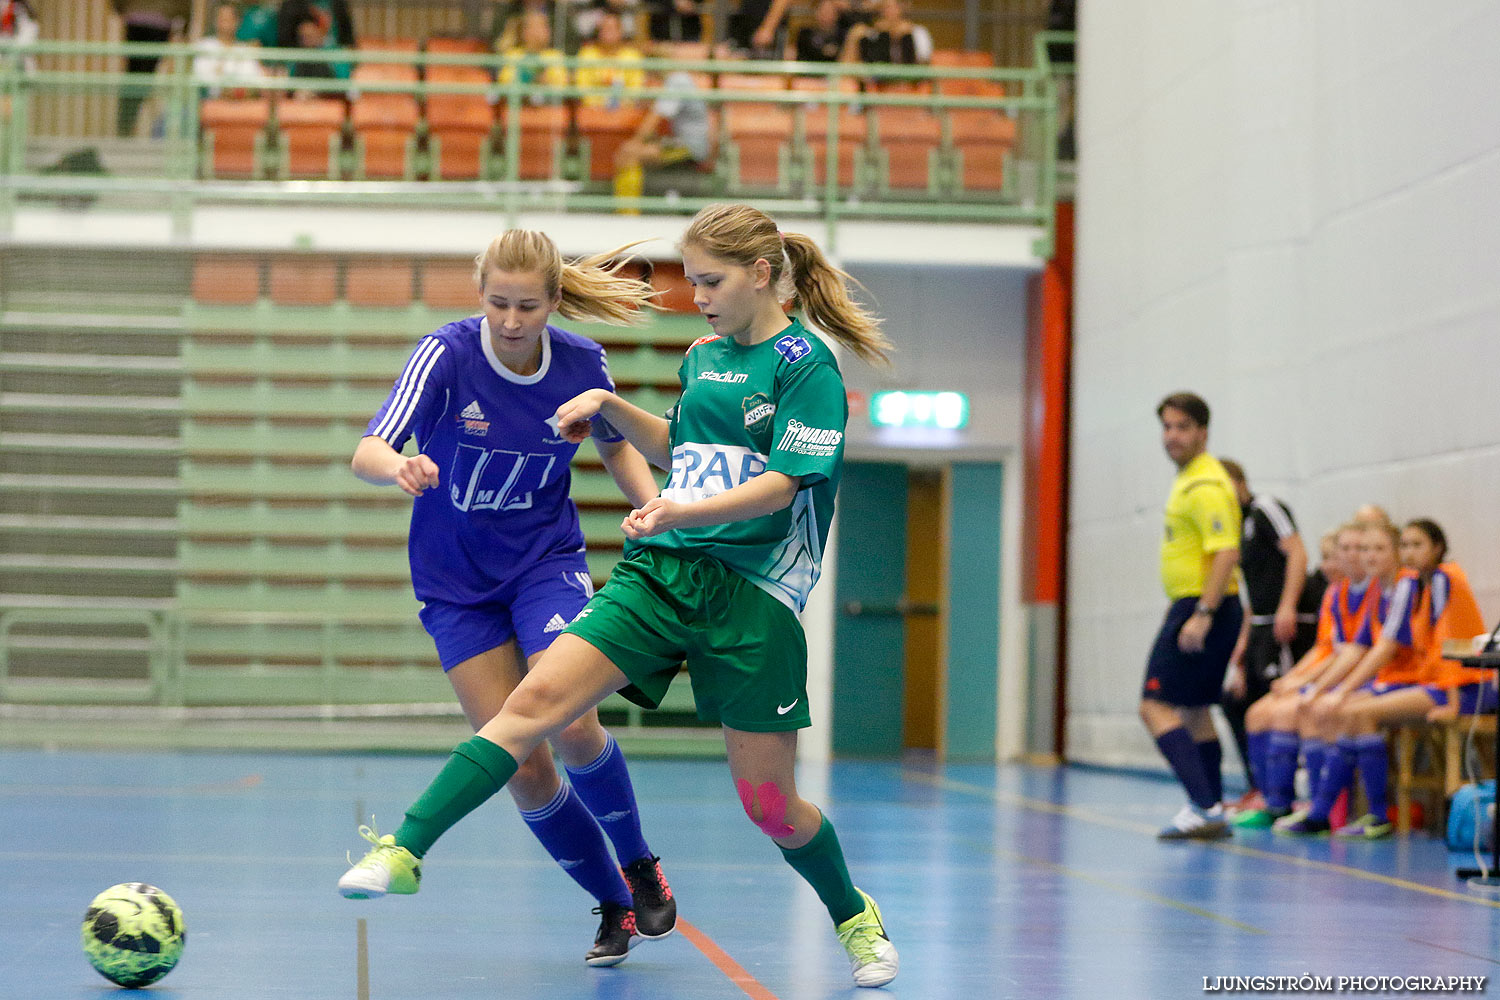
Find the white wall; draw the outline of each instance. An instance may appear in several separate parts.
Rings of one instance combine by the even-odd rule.
[[[968,394],[971,406],[969,427],[958,432],[905,436],[874,430],[866,413],[851,412],[847,446],[850,456],[873,459],[875,451],[931,444],[972,457],[998,458],[1021,441],[1028,283],[1032,272],[1022,269],[864,265],[848,265],[869,294],[861,296],[883,317],[886,334],[896,347],[889,370],[873,367],[847,355],[841,362],[848,389],[868,395],[883,389],[954,390]]]
[[[1432,516],[1446,527],[1457,559],[1467,567],[1488,617],[1500,616],[1500,295],[1500,64],[1492,50],[1500,31],[1500,5],[1478,0],[1415,5],[1406,0],[1114,0],[1081,5],[1077,294],[1069,564],[1069,756],[1082,761],[1156,764],[1156,755],[1134,715],[1145,657],[1165,603],[1155,574],[1161,508],[1173,471],[1158,447],[1153,408],[1162,395],[1182,387],[1199,391],[1214,407],[1210,449],[1242,460],[1256,489],[1285,497],[1312,540],[1366,500],[1383,502],[1395,517]]]

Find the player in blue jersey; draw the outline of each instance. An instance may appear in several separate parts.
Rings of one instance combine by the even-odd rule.
[[[423,620],[467,718],[475,730],[497,714],[516,685],[593,594],[576,506],[570,498],[570,461],[586,433],[565,437],[554,415],[561,404],[590,389],[613,391],[604,351],[596,342],[548,324],[550,314],[624,324],[639,320],[654,291],[649,284],[622,276],[606,254],[566,264],[551,240],[539,231],[508,230],[475,260],[482,315],[450,323],[422,339],[359,444],[351,464],[358,477],[377,485],[395,484],[414,498],[409,537],[410,566]],[[545,743],[527,754],[509,788],[525,822],[557,862],[599,902],[601,925],[586,959],[591,966],[614,965],[626,958],[634,936],[663,937],[675,928],[676,902],[644,838],[624,756],[591,710],[551,736],[571,780],[562,783]],[[638,508],[658,493],[656,483],[643,456],[601,419],[589,427],[601,459],[630,502]],[[350,876],[338,886],[345,896],[363,898],[417,887],[374,886]],[[417,455],[399,453],[408,438],[416,438]],[[613,842],[621,868],[612,861],[603,833]],[[379,835],[364,827],[365,837],[378,843]]]
[[[685,272],[714,334],[690,346],[679,373],[683,392],[667,419],[637,409],[602,387],[585,392],[557,410],[565,434],[579,438],[601,414],[655,465],[672,471],[664,491],[624,520],[628,554],[607,585],[549,649],[493,720],[460,746],[396,831],[362,858],[349,873],[376,885],[410,881],[422,855],[441,834],[511,780],[519,761],[615,690],[653,708],[685,659],[701,717],[722,723],[732,777],[744,811],[823,901],[852,965],[856,985],[880,987],[897,975],[898,958],[874,901],[852,883],[834,827],[818,807],[800,796],[795,784],[796,730],[808,726],[805,637],[797,616],[818,576],[842,461],[847,406],[842,377],[832,350],[782,309],[790,299],[831,338],[866,360],[882,360],[889,346],[872,318],[848,294],[846,279],[805,235],[780,232],[772,219],[746,205],[712,205],[697,213],[681,243]]]

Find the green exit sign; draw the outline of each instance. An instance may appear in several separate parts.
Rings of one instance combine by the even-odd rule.
[[[956,429],[966,427],[969,417],[969,402],[966,394],[950,391],[896,391],[876,392],[871,399],[870,410],[872,424],[878,427]]]

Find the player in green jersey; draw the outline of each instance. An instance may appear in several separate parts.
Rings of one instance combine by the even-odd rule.
[[[700,716],[723,724],[731,773],[745,811],[819,895],[851,960],[856,985],[875,987],[893,980],[899,964],[874,901],[852,884],[834,828],[818,807],[798,796],[794,776],[797,730],[808,726],[805,641],[798,616],[819,573],[841,467],[848,404],[833,351],[782,309],[788,300],[831,338],[865,360],[884,360],[888,345],[875,319],[849,298],[846,276],[804,235],[780,232],[773,220],[747,205],[715,205],[699,211],[681,241],[684,270],[713,333],[690,346],[679,372],[683,393],[666,418],[645,412],[604,390],[587,391],[557,409],[557,424],[570,439],[581,439],[602,416],[654,464],[671,472],[660,495],[625,518],[626,556],[609,581],[519,684],[499,714],[459,747],[392,836],[387,834],[356,866],[365,882],[380,881],[392,892],[416,892],[422,855],[442,833],[500,789],[535,747],[616,691],[645,706],[656,707],[681,662],[686,660]]]

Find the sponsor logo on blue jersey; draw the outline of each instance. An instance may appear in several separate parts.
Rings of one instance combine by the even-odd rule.
[[[490,425],[478,403],[475,399],[461,411],[457,419],[462,424],[463,433],[482,436],[486,434]]]
[[[794,363],[811,353],[811,346],[805,338],[788,335],[775,342],[775,348],[789,362]]]

